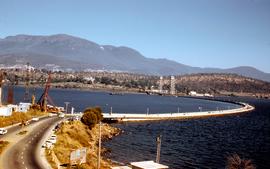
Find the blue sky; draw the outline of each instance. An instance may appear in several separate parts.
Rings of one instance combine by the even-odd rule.
[[[247,66],[253,66],[263,71],[270,72],[270,0],[97,0],[95,1],[89,0],[0,0],[0,39],[10,35],[23,34],[47,35],[63,33],[81,37],[95,42],[101,44],[108,44],[118,46],[127,46],[137,50],[147,57],[154,58],[167,58],[187,65],[203,67],[212,67],[227,68],[244,65]]]

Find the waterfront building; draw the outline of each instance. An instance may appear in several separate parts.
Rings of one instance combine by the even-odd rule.
[[[140,162],[131,162],[130,165],[131,163],[131,168],[134,169],[167,169],[170,167],[157,163],[156,163],[153,161],[142,161]]]
[[[18,108],[18,112],[22,112],[25,113],[30,109],[31,103],[26,103],[20,102]]]
[[[0,116],[10,116],[12,113],[12,108],[10,107],[4,106],[0,106]]]

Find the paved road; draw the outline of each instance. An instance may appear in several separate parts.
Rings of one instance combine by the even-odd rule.
[[[15,125],[11,127],[7,127],[7,132],[8,130],[7,134],[3,135],[0,135],[0,139],[1,139],[7,136],[12,133],[21,129],[21,125],[20,127],[18,123],[17,125]],[[43,116],[45,117],[41,117],[40,120],[48,119],[50,117],[47,116]],[[30,121],[29,124],[30,125],[38,122],[35,121]],[[3,128],[5,128],[4,126]]]
[[[44,134],[50,127],[52,125],[56,122],[60,120],[58,117],[54,117],[43,120],[27,135],[21,140],[17,143],[7,149],[7,151],[2,154],[2,166],[0,166],[0,168],[5,169],[42,169],[42,168],[38,162],[39,154],[36,154],[36,149],[42,145],[38,145],[39,140],[40,141]]]

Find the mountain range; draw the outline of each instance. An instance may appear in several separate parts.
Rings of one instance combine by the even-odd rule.
[[[137,51],[127,47],[122,46],[118,47],[110,45],[100,45],[85,39],[80,38],[64,34],[56,34],[58,35],[44,36],[23,35],[9,36],[0,40],[0,67],[29,63],[33,66],[39,68],[48,68],[56,70],[92,71],[95,70],[118,71],[154,75],[178,75],[200,73],[233,73],[270,82],[270,73],[266,73],[252,67],[244,66],[227,69],[193,67],[170,60],[166,59],[157,59],[147,58]]]

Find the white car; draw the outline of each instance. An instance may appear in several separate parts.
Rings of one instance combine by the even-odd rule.
[[[43,145],[42,147],[49,148],[51,148],[53,145],[54,144],[48,141],[46,141]]]
[[[40,119],[36,117],[35,117],[31,119],[33,120],[31,121],[38,121]]]
[[[56,137],[50,137],[49,140],[46,141],[53,143],[51,144],[55,144],[57,140],[56,141]]]
[[[66,114],[62,113],[58,115],[59,117],[64,118],[66,116],[64,115]]]
[[[51,117],[55,115],[53,113],[49,113],[49,117]]]
[[[56,138],[57,137],[54,133],[53,135],[52,133],[51,138]]]
[[[0,135],[3,135],[7,133],[7,130],[4,128],[0,128]]]

